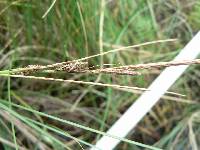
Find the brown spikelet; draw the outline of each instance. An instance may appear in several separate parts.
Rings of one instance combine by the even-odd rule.
[[[73,72],[83,72],[89,70],[88,66],[88,62],[76,62],[74,63],[70,63],[65,65],[61,65],[61,66],[55,68],[56,71],[60,71]]]
[[[10,70],[11,74],[17,75],[26,75],[37,72],[42,71],[49,71],[53,72],[62,71],[69,73],[88,73],[97,74],[101,73],[108,74],[127,75],[140,75],[140,73],[135,70],[148,69],[149,69],[165,67],[174,66],[185,65],[200,64],[200,59],[197,59],[193,60],[185,60],[179,61],[163,62],[153,63],[143,64],[129,65],[116,67],[106,68],[95,69],[95,67],[88,67],[88,62],[73,61],[58,63],[43,66],[41,65],[28,65],[27,67]]]
[[[187,65],[196,64],[200,64],[200,59],[197,59],[193,60],[185,60],[179,61],[163,62],[154,63],[142,64],[131,65],[116,67],[113,68],[117,69],[128,69],[132,70],[147,69],[158,68],[165,67],[174,66]]]

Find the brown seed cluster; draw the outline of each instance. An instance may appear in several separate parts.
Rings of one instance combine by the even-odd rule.
[[[90,69],[88,67],[88,62],[74,62],[76,63],[71,63],[63,65],[60,66],[55,68],[56,71],[60,71],[73,72],[84,72]]]
[[[154,68],[158,69],[163,67],[176,66],[185,65],[200,64],[200,59],[197,59],[193,60],[187,60],[177,61],[163,62],[153,63],[143,64],[129,65],[117,67],[114,67],[114,69],[126,69],[133,70],[150,69]]]
[[[135,70],[147,69],[158,68],[171,66],[186,65],[196,64],[200,64],[200,59],[196,59],[194,60],[184,60],[180,61],[162,62],[155,63],[141,64],[131,65],[115,67],[107,68],[93,69],[96,67],[88,67],[88,62],[74,61],[65,62],[52,64],[43,66],[41,65],[30,65],[24,68],[20,68],[11,70],[11,74],[20,75],[26,75],[37,72],[42,71],[52,71],[50,72],[64,71],[70,73],[84,73],[82,72],[97,74],[101,73],[108,74],[127,75],[140,75],[140,73]]]
[[[103,68],[105,69],[101,69],[91,70],[91,73],[99,74],[100,73],[109,74],[124,75],[132,75],[130,76],[137,75],[141,75],[141,73],[131,70],[127,69],[128,70],[122,69],[108,68]]]
[[[13,70],[14,71],[10,73],[13,74],[17,74],[24,75],[28,75],[32,73],[36,72],[43,69],[44,66],[40,65],[28,65],[27,67],[21,68],[20,68]]]

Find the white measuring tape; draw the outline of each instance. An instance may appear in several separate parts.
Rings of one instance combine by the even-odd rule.
[[[156,78],[152,84],[148,87],[149,91],[145,91],[128,109],[113,125],[107,132],[107,134],[116,136],[122,138],[124,138],[138,123],[151,109],[159,100],[161,97],[174,83],[188,67],[188,65],[184,65],[180,66],[174,66],[168,67]],[[186,60],[192,60],[196,58],[200,53],[200,32],[198,32],[196,36],[192,39],[178,55],[174,60],[175,61]],[[119,144],[120,140],[106,136],[103,136],[96,144],[95,146],[100,149],[103,150],[112,150]],[[92,148],[92,150],[95,150],[95,148]]]

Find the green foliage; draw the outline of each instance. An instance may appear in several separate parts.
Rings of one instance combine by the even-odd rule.
[[[200,20],[198,19],[200,16],[200,2],[197,2],[193,9],[191,9],[190,13],[189,11],[188,19],[189,23],[192,27],[194,31],[198,31],[200,26]]]

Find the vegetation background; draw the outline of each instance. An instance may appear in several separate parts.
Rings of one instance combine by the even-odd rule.
[[[155,40],[176,38],[177,41],[156,44],[129,49],[129,51],[113,53],[104,56],[88,59],[90,66],[100,67],[104,64],[110,64],[114,66],[172,60],[184,46],[197,32],[200,27],[200,0],[97,0],[57,0],[51,9],[49,9],[53,1],[47,0],[0,0],[0,70],[23,67],[32,64],[38,64],[43,65],[77,59],[105,52],[113,49]],[[0,77],[0,149],[6,150],[17,149],[53,149],[57,150],[68,149],[86,149],[92,146],[100,137],[100,133],[105,132],[137,98],[142,92],[116,88],[58,82],[18,78]],[[144,147],[139,146],[133,142],[123,142],[116,148],[126,150],[131,149],[138,150],[142,149],[146,146],[151,145],[153,149],[159,148],[164,149],[192,149],[197,150],[200,145],[200,114],[199,95],[200,80],[199,65],[190,67],[169,91],[180,93],[186,95],[185,97],[166,95],[139,124],[127,138],[144,144]],[[141,76],[114,75],[104,74],[98,75],[78,73],[53,73],[49,74],[41,73],[35,75],[64,79],[68,79],[124,85],[128,86],[147,87],[162,70],[155,69],[142,72]],[[77,123],[73,125],[70,121]]]

